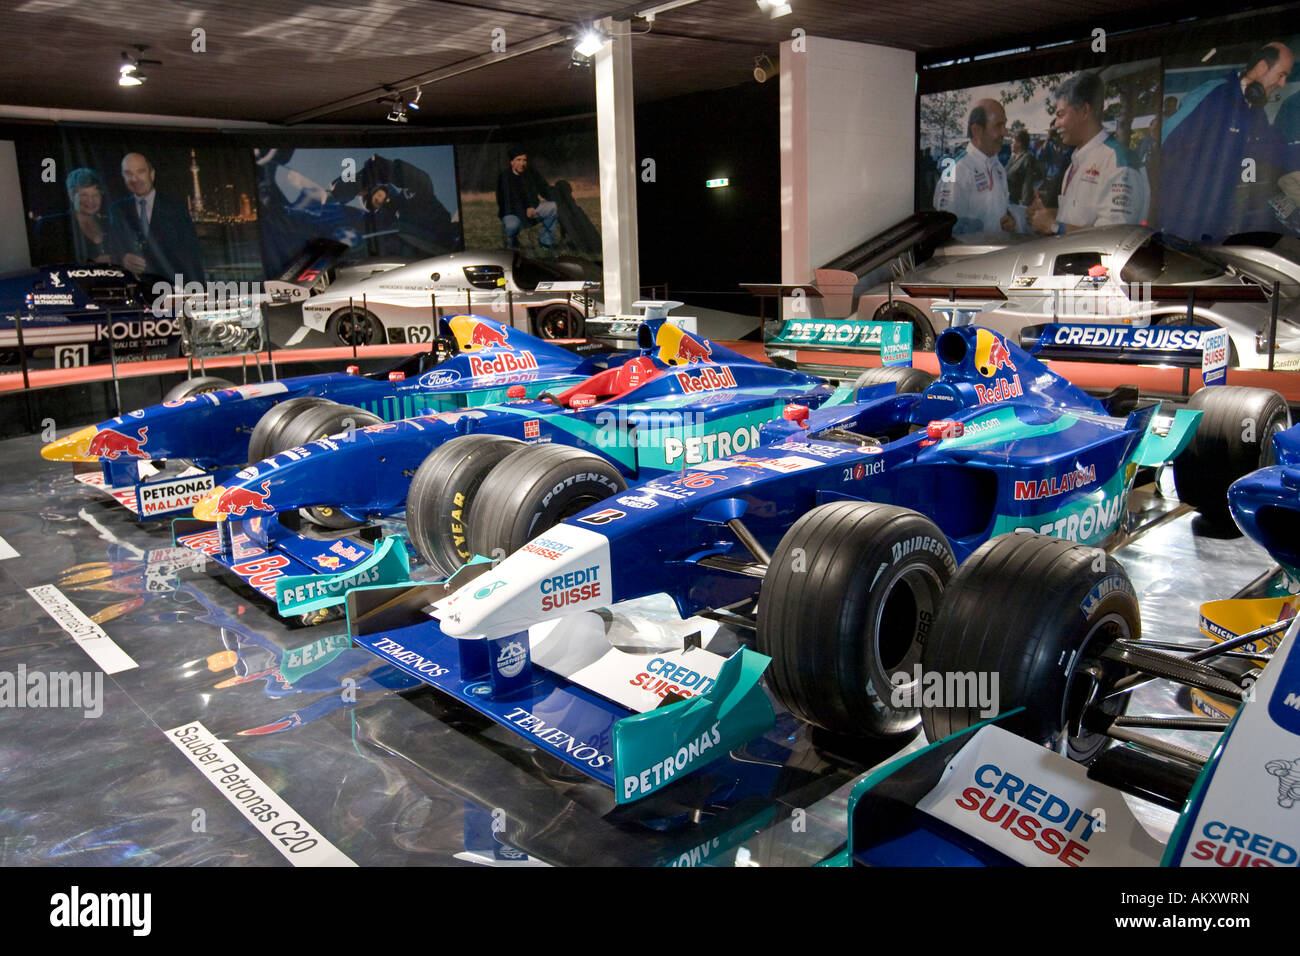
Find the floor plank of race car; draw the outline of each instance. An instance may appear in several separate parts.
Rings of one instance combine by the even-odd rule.
[[[294,858],[285,845],[306,845],[269,821],[259,830],[245,815],[259,799],[278,799],[278,813],[358,864],[535,865],[622,864],[810,865],[838,849],[845,839],[847,794],[862,772],[892,757],[897,748],[853,748],[787,721],[741,755],[730,795],[715,788],[734,778],[689,776],[647,801],[618,809],[610,792],[536,754],[519,738],[426,689],[397,694],[369,682],[378,664],[363,651],[329,645],[346,629],[337,622],[313,629],[289,628],[249,591],[236,591],[213,563],[203,571],[167,568],[170,537],[161,521],[138,526],[126,511],[74,481],[69,468],[40,460],[38,437],[0,441],[0,609],[0,775],[6,790],[0,822],[0,865],[232,864],[281,865]],[[1194,638],[1198,602],[1232,594],[1270,566],[1262,552],[1243,538],[1224,540],[1196,534],[1189,514],[1153,526],[1118,552],[1142,597],[1145,637]],[[93,621],[137,665],[103,677],[102,715],[86,716],[83,707],[19,707],[4,682],[61,672],[96,673],[97,667],[67,631],[26,592],[50,584]],[[198,724],[220,739],[240,768],[226,777],[190,760],[163,732]],[[1139,709],[1170,714],[1185,709],[1167,690],[1141,690]],[[306,646],[335,656],[318,671],[305,659],[286,674],[286,653]],[[1140,814],[1156,832],[1169,827],[1172,815],[1147,807]],[[1146,498],[1152,520],[1171,505]],[[338,692],[355,681],[355,704]]]

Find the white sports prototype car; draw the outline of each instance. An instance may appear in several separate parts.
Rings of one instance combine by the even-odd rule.
[[[430,342],[435,334],[435,313],[448,316],[468,312],[487,315],[544,339],[581,337],[585,316],[600,307],[592,292],[599,282],[599,270],[584,260],[565,257],[538,261],[511,250],[485,252],[461,252],[418,261],[351,281],[341,280],[303,304],[304,327],[325,334],[345,345],[420,342]]]

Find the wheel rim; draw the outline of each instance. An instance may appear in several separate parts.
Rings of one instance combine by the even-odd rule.
[[[572,314],[566,310],[549,310],[541,315],[538,323],[543,336],[548,339],[565,338],[571,337]]]
[[[363,312],[354,311],[341,313],[337,320],[337,336],[342,343],[349,346],[355,345],[360,346],[371,344],[374,334],[374,326],[367,314]]]
[[[896,569],[883,586],[883,593],[871,622],[873,629],[870,644],[877,671],[887,679],[900,671],[910,676],[904,684],[910,684],[914,666],[919,663],[922,639],[933,622],[943,590],[943,582],[930,566],[917,564]]]
[[[1110,696],[1111,690],[1118,681],[1130,673],[1130,669],[1116,662],[1101,659],[1101,652],[1116,642],[1132,639],[1128,623],[1121,615],[1112,613],[1102,618],[1088,633],[1075,663],[1070,669],[1058,724],[1048,744],[1054,751],[1068,756],[1072,752],[1089,756],[1107,743],[1110,738],[1083,728],[1083,718],[1089,709],[1098,707],[1106,714],[1117,716],[1123,713],[1128,701],[1128,695]]]

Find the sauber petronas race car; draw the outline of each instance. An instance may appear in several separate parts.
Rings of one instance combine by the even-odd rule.
[[[942,376],[921,393],[900,394],[888,385],[858,392],[856,403],[795,410],[762,428],[759,449],[696,463],[600,502],[536,535],[502,562],[473,562],[444,584],[411,589],[361,588],[347,594],[350,628],[357,642],[610,785],[621,802],[637,799],[718,756],[766,726],[774,712],[757,681],[766,669],[770,691],[796,716],[833,731],[878,736],[903,734],[920,724],[920,709],[906,700],[947,584],[963,561],[990,539],[1023,528],[1086,545],[1102,545],[1123,528],[1126,500],[1138,469],[1173,461],[1182,496],[1215,515],[1232,479],[1258,466],[1262,444],[1242,437],[1241,418],[1286,422],[1282,397],[1263,390],[1218,387],[1196,408],[1161,417],[1159,404],[1123,391],[1095,401],[994,331],[969,327],[947,330],[936,343]],[[755,641],[724,660],[697,637],[639,648],[607,640],[601,608],[654,595],[668,595],[683,618],[705,614],[753,632]],[[566,469],[523,475],[493,497],[492,525],[533,522],[535,501],[565,484]],[[1011,613],[1019,593],[987,600]],[[1101,587],[1090,601],[1105,608],[1112,592]]]
[[[195,518],[210,521],[242,520],[243,546],[213,556],[236,570],[272,551],[282,556],[284,575],[336,572],[348,577],[357,566],[334,547],[327,565],[316,560],[321,544],[286,527],[275,516],[318,507],[360,522],[405,512],[409,537],[419,555],[443,579],[477,552],[503,555],[523,544],[539,529],[626,488],[629,482],[679,473],[690,465],[759,446],[761,428],[794,401],[808,408],[853,397],[850,387],[838,391],[819,378],[752,361],[718,344],[696,338],[661,319],[649,319],[639,327],[641,353],[569,386],[529,398],[522,387],[509,388],[502,402],[375,425],[291,447],[254,464],[216,488],[194,507]],[[564,481],[525,506],[502,498],[514,489],[542,480],[559,470]],[[930,376],[907,369],[866,372],[868,378],[902,378],[917,385]],[[211,549],[220,536],[180,534],[178,542]],[[263,562],[255,573],[267,594],[277,593]],[[511,356],[509,341],[502,341],[503,358]]]
[[[530,396],[571,387],[604,366],[601,356],[582,357],[486,318],[458,315],[441,322],[446,350],[409,357],[392,371],[371,376],[332,373],[238,386],[219,378],[194,378],[174,388],[163,403],[79,430],[42,447],[43,458],[79,464],[78,480],[107,492],[143,519],[187,510],[246,464],[327,434],[360,429],[422,413],[452,413],[504,399],[512,386]],[[330,514],[316,516],[328,523]]]

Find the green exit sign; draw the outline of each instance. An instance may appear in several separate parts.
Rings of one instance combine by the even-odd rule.
[[[706,180],[706,188],[720,188],[729,186],[729,178],[717,178]]]

